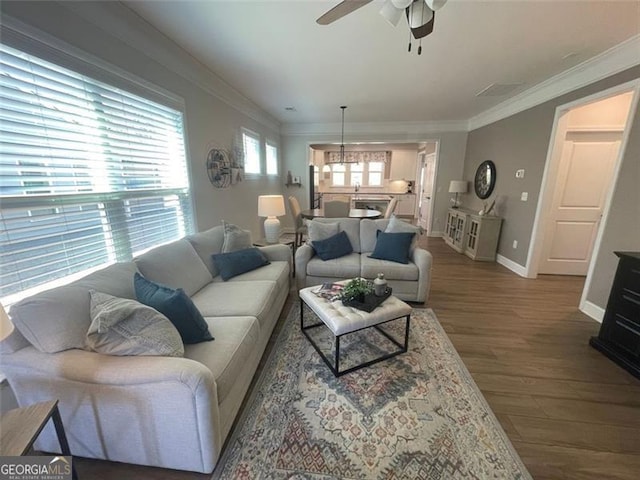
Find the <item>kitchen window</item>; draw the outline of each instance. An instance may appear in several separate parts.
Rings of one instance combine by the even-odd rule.
[[[336,187],[351,186],[355,187],[356,185],[373,187],[376,186],[382,186],[385,168],[384,162],[365,162],[359,163],[331,164],[331,186]]]

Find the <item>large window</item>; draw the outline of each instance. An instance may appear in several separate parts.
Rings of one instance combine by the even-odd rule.
[[[246,174],[262,174],[261,165],[261,147],[259,135],[244,129],[242,133],[244,153],[244,165]]]
[[[116,261],[126,261],[153,246],[174,240],[194,230],[184,142],[182,112],[154,102],[0,44],[0,201],[1,241],[0,298],[7,304],[24,293]]]
[[[331,171],[331,186],[337,187],[346,186],[382,186],[383,182],[385,167],[384,162],[368,162],[366,163],[348,163],[342,164],[336,163],[330,165]]]
[[[266,145],[266,173],[269,175],[278,175],[278,151],[277,146],[273,143],[267,140]]]

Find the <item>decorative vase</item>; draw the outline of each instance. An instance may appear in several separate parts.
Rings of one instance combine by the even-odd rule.
[[[379,297],[384,295],[386,291],[387,287],[387,281],[385,278],[383,273],[378,273],[377,278],[373,280],[374,288],[374,294]]]

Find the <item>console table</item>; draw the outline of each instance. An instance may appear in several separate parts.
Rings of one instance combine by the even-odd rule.
[[[444,239],[446,243],[459,253],[463,253],[475,261],[495,261],[502,220],[501,217],[486,215],[481,216],[470,210],[462,208],[450,208],[448,212]]]

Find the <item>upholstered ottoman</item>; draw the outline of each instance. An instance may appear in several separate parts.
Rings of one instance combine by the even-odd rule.
[[[313,293],[320,287],[314,286],[299,290],[300,304],[300,314],[301,330],[336,377],[368,366],[398,355],[407,351],[410,325],[410,316],[412,307],[392,295],[370,313],[352,307],[344,306],[340,300],[330,301]],[[387,353],[344,370],[340,371],[340,340],[342,336],[369,328],[374,328],[397,346],[398,350]],[[308,330],[325,325],[329,328],[335,339],[335,361],[333,365],[309,333]],[[380,327],[381,324],[404,318],[406,319],[404,334],[404,343],[401,343]],[[304,326],[304,315],[305,305],[322,321]]]

